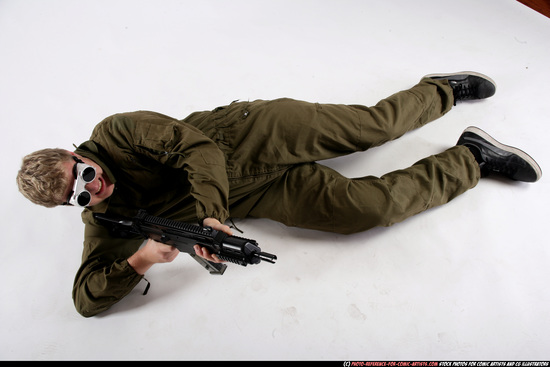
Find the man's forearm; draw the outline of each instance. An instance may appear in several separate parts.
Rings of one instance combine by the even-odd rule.
[[[144,255],[143,248],[142,248],[129,258],[127,260],[129,264],[138,274],[143,275],[147,272],[146,271],[150,269],[155,263],[147,259]]]
[[[142,247],[127,260],[130,265],[138,274],[142,275],[156,263],[165,263],[173,261],[179,253],[179,250],[174,247],[149,239],[146,244]]]

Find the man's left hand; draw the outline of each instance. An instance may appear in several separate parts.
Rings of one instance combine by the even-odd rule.
[[[213,218],[207,218],[203,220],[203,226],[207,226],[213,228],[214,230],[221,231],[229,235],[232,235],[232,232],[229,226],[225,225],[221,223],[217,219]],[[209,261],[216,263],[221,263],[225,261],[219,259],[216,254],[212,254],[205,248],[195,244],[194,249],[196,254],[201,257]]]

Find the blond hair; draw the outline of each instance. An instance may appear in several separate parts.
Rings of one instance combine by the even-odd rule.
[[[65,201],[64,195],[69,183],[64,169],[63,162],[72,160],[72,154],[66,150],[55,148],[47,148],[35,152],[28,155],[23,158],[22,165],[17,175],[17,182],[20,192],[33,203],[50,208],[59,205]]]

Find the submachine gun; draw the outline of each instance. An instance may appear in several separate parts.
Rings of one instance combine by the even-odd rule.
[[[139,235],[145,238],[176,247],[179,251],[187,253],[212,274],[222,275],[228,266],[222,263],[214,263],[196,255],[193,247],[197,244],[208,249],[212,254],[216,254],[221,260],[245,266],[249,264],[257,264],[263,261],[274,263],[277,257],[272,254],[262,252],[256,241],[249,239],[228,235],[224,232],[215,230],[210,227],[203,227],[150,215],[144,210],[140,210],[134,218],[110,216],[104,214],[94,213],[94,218],[116,233],[128,235],[129,234]]]

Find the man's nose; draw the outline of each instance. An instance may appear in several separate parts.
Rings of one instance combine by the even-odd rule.
[[[98,180],[97,180],[94,178],[93,180],[85,185],[85,189],[91,193],[92,194],[93,194],[97,191],[98,187]]]

